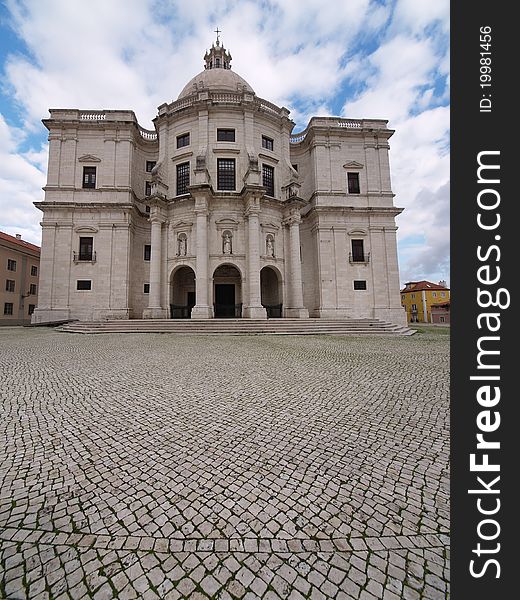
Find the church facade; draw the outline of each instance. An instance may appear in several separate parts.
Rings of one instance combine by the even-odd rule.
[[[49,160],[44,202],[35,204],[43,213],[39,298],[31,321],[40,323],[71,319],[81,320],[191,318],[373,318],[406,326],[406,317],[400,301],[395,218],[402,210],[393,205],[388,154],[391,131],[384,120],[354,120],[332,117],[313,117],[304,131],[294,135],[289,111],[257,96],[251,86],[231,69],[231,56],[218,40],[204,56],[205,68],[186,85],[176,101],[159,105],[153,131],[142,128],[131,110],[53,109],[43,122],[49,131]]]

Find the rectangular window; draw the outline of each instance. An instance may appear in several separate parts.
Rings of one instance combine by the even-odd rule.
[[[150,181],[146,181],[145,184],[145,195],[146,197],[150,196],[152,192],[151,191],[151,183]]]
[[[145,282],[143,290],[144,294],[149,294],[150,288],[150,284]]]
[[[151,172],[155,166],[156,165],[156,161],[146,161],[146,172]]]
[[[28,309],[28,314],[31,315],[34,313],[35,307],[37,305],[31,304],[29,304]]]
[[[91,261],[93,257],[93,237],[79,237],[79,261]]]
[[[444,297],[446,296],[445,292],[441,292],[441,297],[445,298]]]
[[[348,172],[347,174],[348,184],[348,193],[351,194],[359,194],[360,192],[359,177],[359,173],[355,172],[357,173]]]
[[[233,129],[217,129],[217,141],[234,142],[235,142],[235,130]]]
[[[6,279],[6,291],[9,292],[15,292],[15,280]]]
[[[412,311],[416,311],[417,310],[417,306],[416,304],[412,304],[411,307]]]
[[[273,139],[263,135],[262,138],[262,147],[268,150],[269,150],[273,151],[274,147],[274,141]]]
[[[405,295],[403,295],[405,294],[401,295],[401,299],[404,300],[405,300]]]
[[[415,299],[415,294],[411,294],[411,298],[414,299]]]
[[[364,241],[361,239],[353,239],[351,243],[352,247],[352,262],[365,262],[364,247]]]
[[[436,292],[432,292],[432,297],[436,297]]]
[[[445,318],[444,316],[440,316],[440,322],[443,323],[445,322]]]
[[[235,159],[217,159],[217,189],[224,191],[235,191]]]
[[[12,315],[13,313],[13,303],[5,303],[4,306],[4,315]]]
[[[146,261],[150,261],[151,259],[151,245],[147,244],[145,245],[144,246],[144,260]]]
[[[292,164],[292,168],[296,171],[298,172],[298,164]]]
[[[354,280],[354,290],[365,290],[367,289],[367,285],[365,280]]]
[[[189,186],[190,182],[190,162],[180,164],[176,166],[177,181],[177,195],[180,195],[188,193],[187,187]]]
[[[82,188],[96,188],[96,167],[83,167],[83,183]]]
[[[37,285],[35,284],[30,284],[30,288],[29,293],[31,295],[36,295],[37,293]]]
[[[38,274],[38,267],[34,265],[32,265],[31,268],[31,276],[37,276]]]
[[[145,211],[146,213],[150,213],[151,209],[149,205],[146,205],[145,207]]]
[[[190,135],[191,134],[188,133],[177,136],[177,148],[181,148],[190,145]]]
[[[77,290],[91,290],[92,288],[92,284],[91,280],[77,280]]]
[[[10,259],[8,259],[7,262],[7,270],[15,272],[16,270],[16,260]]]
[[[267,165],[262,165],[262,184],[266,189],[266,195],[274,197],[274,167]]]

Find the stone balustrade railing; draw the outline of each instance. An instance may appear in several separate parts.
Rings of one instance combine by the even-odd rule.
[[[156,141],[158,138],[157,132],[153,131],[147,130],[139,126],[139,130],[140,134],[143,138],[144,139],[150,141]]]
[[[97,111],[93,112],[92,111],[88,112],[80,113],[79,118],[81,120],[95,121],[102,120],[106,120],[106,115],[104,111]]]
[[[324,127],[331,128],[338,127],[346,129],[352,129],[356,130],[367,129],[387,129],[387,121],[385,120],[348,119],[329,117],[313,117],[305,130],[290,136],[290,144],[296,144],[302,142],[305,138],[312,127]]]

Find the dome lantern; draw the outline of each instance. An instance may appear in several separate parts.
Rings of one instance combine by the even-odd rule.
[[[231,69],[231,60],[232,58],[229,52],[222,46],[220,44],[219,36],[220,30],[216,28],[217,37],[216,41],[212,46],[210,50],[205,53],[204,57],[205,65],[205,69],[214,69],[216,68]]]

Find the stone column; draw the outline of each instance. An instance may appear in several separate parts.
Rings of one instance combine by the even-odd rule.
[[[143,318],[153,319],[167,318],[167,310],[161,306],[161,276],[162,258],[161,254],[162,242],[162,219],[157,216],[151,216],[151,246],[150,269],[150,281],[149,304],[148,308],[143,311]]]
[[[290,265],[289,304],[285,310],[285,316],[295,318],[308,318],[308,311],[303,305],[302,275],[300,253],[300,234],[299,227],[301,219],[299,213],[294,213],[284,222],[289,228],[289,243]]]
[[[196,305],[192,308],[191,318],[207,319],[213,316],[211,308],[208,303],[208,206],[207,197],[195,197],[196,231]]]
[[[266,309],[261,304],[260,267],[259,244],[259,219],[260,203],[259,198],[254,197],[249,199],[246,208],[246,215],[248,223],[248,271],[247,275],[248,281],[248,297],[247,304],[244,308],[244,318],[267,319]]]

